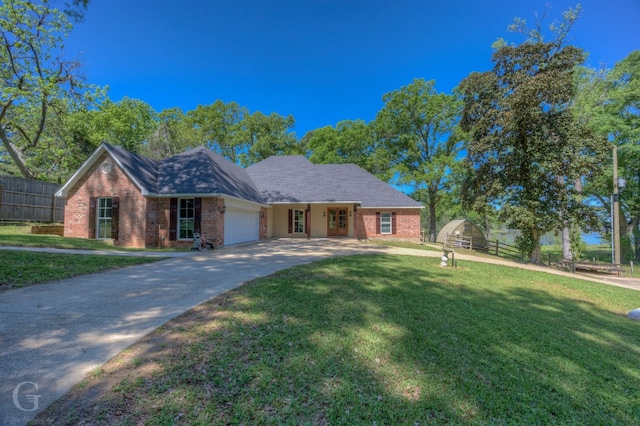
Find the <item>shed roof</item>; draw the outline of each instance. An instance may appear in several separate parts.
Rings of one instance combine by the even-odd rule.
[[[474,235],[474,238],[480,238],[479,243],[485,244],[486,241],[482,230],[469,219],[459,219],[455,220],[452,220],[445,225],[439,232],[437,237],[436,242],[445,243],[445,235],[454,235],[456,231],[462,231],[461,234],[464,233],[464,225],[469,224],[472,230],[471,234]]]

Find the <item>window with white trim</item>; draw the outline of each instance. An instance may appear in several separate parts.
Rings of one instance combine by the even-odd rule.
[[[296,233],[305,233],[305,214],[304,210],[297,210],[297,209],[293,211],[293,232]]]
[[[97,220],[96,239],[107,239],[111,238],[112,222],[112,198],[99,198],[97,208]]]
[[[193,239],[193,236],[195,224],[195,207],[194,198],[188,199],[179,199],[178,212],[178,239]]]
[[[380,215],[380,233],[383,234],[391,234],[392,232],[392,214],[389,212],[381,212]]]

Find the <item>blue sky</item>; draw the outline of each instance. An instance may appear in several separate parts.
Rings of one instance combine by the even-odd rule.
[[[499,36],[519,44],[523,37],[505,30],[517,15],[533,24],[536,12],[542,14],[548,1],[551,7],[547,24],[561,17],[561,12],[578,3],[565,0],[522,1],[518,0],[440,0],[339,1],[335,0],[229,0],[225,1],[165,0],[91,0],[85,20],[76,25],[66,44],[67,55],[80,57],[88,82],[110,87],[109,97],[115,101],[127,96],[145,101],[158,111],[175,106],[187,111],[220,99],[226,102],[234,101],[254,112],[290,114],[296,118],[295,132],[300,138],[308,131],[347,119],[372,120],[381,107],[383,94],[408,84],[415,78],[434,79],[437,90],[448,93],[472,71],[488,71],[491,67],[492,44]],[[572,33],[572,43],[590,52],[588,66],[612,66],[640,47],[640,0],[585,0],[581,2],[584,11]]]

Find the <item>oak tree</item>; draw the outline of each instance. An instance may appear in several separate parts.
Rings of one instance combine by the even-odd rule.
[[[45,0],[28,1],[24,0],[8,0],[0,3],[0,139],[3,161],[12,163],[23,177],[33,178],[41,176],[49,166],[42,163],[43,155],[52,155],[47,145],[52,142],[51,137],[46,143],[48,126],[59,125],[73,101],[80,101],[83,81],[78,72],[79,65],[76,61],[63,58],[64,41],[72,27],[71,20],[82,18],[88,0],[76,0],[61,3],[65,10],[57,9],[52,2]]]
[[[470,174],[466,184],[465,197],[468,203],[479,210],[488,205],[499,206],[501,219],[509,226],[520,231],[516,244],[536,263],[540,262],[540,238],[546,231],[577,225],[583,230],[597,225],[594,210],[582,201],[580,190],[581,182],[590,179],[601,167],[608,149],[604,140],[596,136],[587,123],[577,120],[573,110],[576,91],[573,81],[575,69],[585,61],[585,55],[581,48],[564,44],[567,35],[579,14],[579,9],[563,13],[563,22],[551,26],[556,35],[552,41],[545,41],[538,24],[533,30],[527,30],[525,20],[517,19],[511,28],[525,33],[530,37],[521,45],[508,45],[502,41],[497,42],[492,59],[495,65],[492,71],[471,74],[460,85],[465,102],[461,126],[470,133],[467,162]]]
[[[375,120],[377,137],[388,156],[390,170],[397,178],[397,183],[411,186],[417,196],[427,205],[429,213],[429,241],[436,241],[437,207],[443,193],[450,185],[449,176],[457,166],[457,158],[463,147],[463,133],[457,130],[462,104],[457,96],[436,92],[434,80],[415,79],[410,84],[383,96],[384,105],[377,115]]]
[[[355,164],[386,181],[391,177],[388,161],[380,159],[387,156],[380,150],[376,136],[374,123],[367,123],[362,120],[346,120],[338,122],[335,126],[327,126],[310,131],[302,138],[302,143],[310,152],[309,160],[317,164]]]
[[[246,117],[242,125],[242,139],[247,146],[246,151],[240,155],[240,165],[247,166],[275,155],[301,155],[306,153],[292,131],[295,123],[294,117],[291,115],[285,117],[273,112],[268,116],[258,111]]]

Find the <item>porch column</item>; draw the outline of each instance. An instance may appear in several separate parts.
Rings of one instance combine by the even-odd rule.
[[[357,218],[357,206],[355,203],[353,206],[353,233],[354,233],[353,237],[358,240],[357,223],[358,223]]]
[[[311,205],[307,203],[307,206],[305,218],[306,223],[307,239],[311,239]]]

